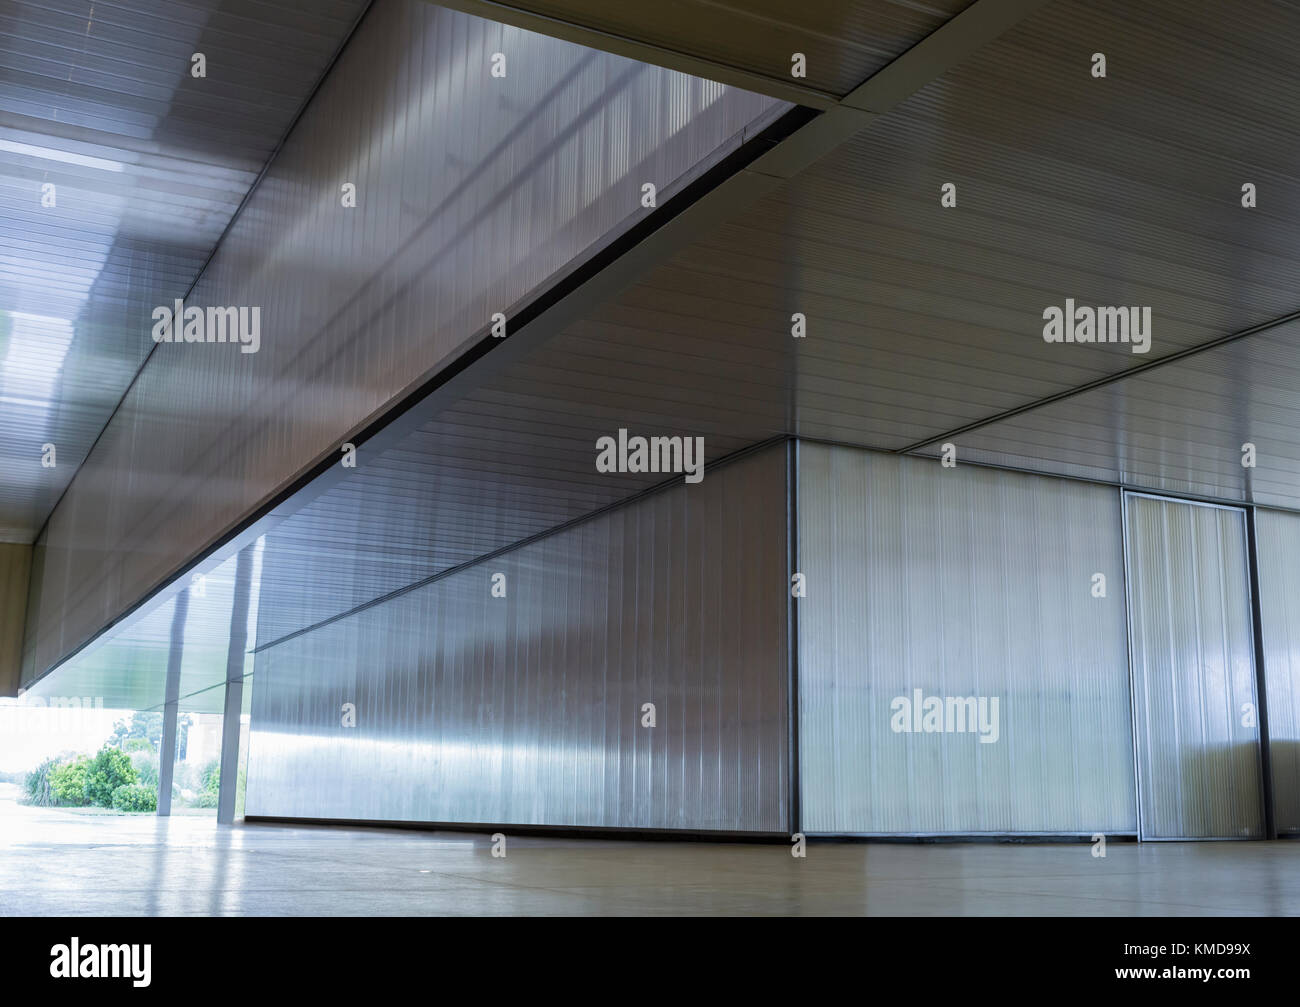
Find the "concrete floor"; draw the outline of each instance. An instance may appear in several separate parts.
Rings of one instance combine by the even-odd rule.
[[[1148,844],[1110,843],[1106,859],[1092,858],[1089,845],[900,844],[822,843],[809,845],[807,859],[795,860],[783,846],[524,838],[508,839],[508,857],[494,859],[487,835],[264,825],[219,827],[210,819],[84,816],[0,800],[0,915],[399,915],[604,914],[1135,915],[1300,914],[1300,842]]]

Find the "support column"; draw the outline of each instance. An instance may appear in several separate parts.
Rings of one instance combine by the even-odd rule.
[[[247,640],[247,630],[253,546],[242,549],[237,558],[226,671],[225,696],[220,763],[220,780],[217,816],[218,824],[231,824],[234,820],[239,765],[240,721],[243,703],[243,682]]]
[[[1274,840],[1278,838],[1276,823],[1274,785],[1272,769],[1268,708],[1266,662],[1263,631],[1256,530],[1256,510],[1253,506],[1246,509],[1249,570],[1256,679],[1256,705],[1260,744],[1259,757],[1261,780],[1261,795],[1264,820],[1264,840]]]
[[[0,543],[0,697],[18,696],[21,677],[22,648],[28,602],[30,574],[32,566],[33,547],[28,545]]]
[[[175,758],[180,676],[183,653],[184,631],[188,608],[189,595],[188,588],[177,595],[171,629],[163,714],[164,716],[160,749],[159,776],[159,787],[157,815],[170,816],[174,762]]]

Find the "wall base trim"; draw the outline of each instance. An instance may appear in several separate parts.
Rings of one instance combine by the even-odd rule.
[[[503,832],[509,837],[527,836],[561,838],[610,839],[614,840],[773,843],[789,844],[790,837],[782,833],[758,832],[736,832],[712,830],[677,830],[624,827],[523,825],[517,824],[369,820],[334,818],[307,818],[247,815],[243,820],[246,825],[284,825],[334,828],[353,827],[429,832],[444,831],[484,834]]]

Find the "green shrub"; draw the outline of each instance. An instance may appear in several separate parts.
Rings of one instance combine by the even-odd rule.
[[[91,803],[86,793],[86,788],[91,761],[87,756],[78,756],[69,761],[56,765],[50,772],[49,777],[52,790],[58,803],[66,805],[81,806]]]
[[[130,783],[121,785],[114,789],[111,796],[111,806],[117,810],[131,812],[152,812],[157,810],[157,796],[154,789],[143,783]]]
[[[220,794],[208,790],[204,790],[197,793],[191,805],[197,808],[217,808]]]
[[[58,804],[58,797],[54,790],[51,777],[54,771],[59,765],[53,758],[45,760],[34,770],[27,774],[24,791],[25,795],[23,802],[40,807],[50,807]]]
[[[104,807],[112,807],[113,793],[119,786],[138,783],[138,775],[128,755],[117,748],[105,745],[88,765],[85,782],[85,795],[89,802]]]
[[[200,808],[214,808],[218,806],[220,789],[220,765],[218,760],[214,760],[204,767],[200,775],[200,788],[191,805]]]

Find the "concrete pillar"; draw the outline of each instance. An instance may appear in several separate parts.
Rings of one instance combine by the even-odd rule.
[[[29,581],[33,549],[30,545],[0,543],[0,697],[16,697],[19,688],[23,638],[29,589]]]
[[[232,607],[226,671],[225,696],[220,763],[220,782],[217,823],[231,824],[234,820],[239,763],[240,719],[243,702],[243,684],[253,547],[249,546],[238,553]]]
[[[187,589],[177,594],[171,629],[164,704],[159,770],[159,787],[157,815],[170,816],[174,764],[176,753],[176,741],[180,677],[183,652],[184,632],[188,609],[189,594]]]

